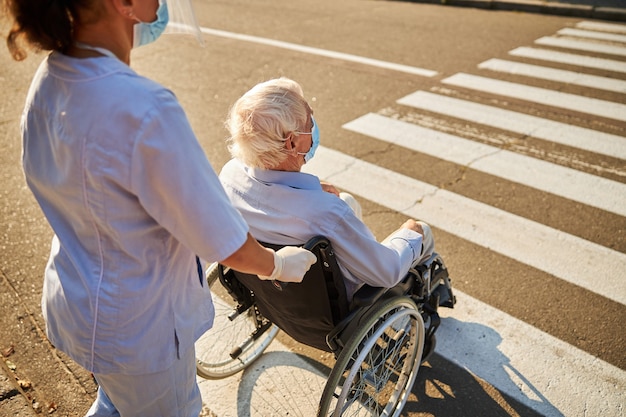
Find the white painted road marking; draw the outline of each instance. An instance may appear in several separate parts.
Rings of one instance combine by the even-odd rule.
[[[591,30],[602,31],[620,33],[626,34],[626,25],[615,24],[611,23],[605,23],[594,21],[581,21],[576,24],[577,29],[578,28]]]
[[[518,47],[509,52],[510,55],[534,59],[584,67],[611,71],[616,72],[626,73],[626,62],[602,58],[593,57],[549,50],[529,47]]]
[[[436,353],[492,384],[501,392],[509,395],[544,416],[621,416],[626,410],[626,372],[562,341],[476,299],[456,290],[457,304],[454,309],[439,309],[443,321],[437,332],[438,343]]]
[[[593,130],[512,111],[424,91],[417,91],[397,100],[397,103],[404,105],[453,117],[525,135],[608,156],[626,160],[626,138],[619,136]]]
[[[593,98],[586,97],[520,84],[462,73],[458,73],[441,81],[443,83],[499,95],[580,112],[622,121],[626,121],[626,105]]]
[[[562,83],[570,84],[621,93],[626,93],[626,81],[575,72],[509,61],[497,59],[490,59],[478,65],[479,68],[484,69],[511,74],[542,79]]]
[[[626,271],[626,255],[605,247],[488,205],[394,172],[327,148],[320,146],[317,156],[304,166],[304,171],[312,173],[344,190],[372,201],[413,218],[424,219],[431,225],[474,243],[553,275],[563,280],[582,287],[615,301],[626,305],[626,280],[615,271]]]
[[[610,42],[626,42],[626,35],[624,35],[586,30],[570,28],[565,28],[558,31],[557,34],[565,36],[568,36],[584,38],[607,41]]]
[[[535,40],[535,43],[546,46],[550,46],[570,49],[574,49],[591,52],[622,56],[626,56],[626,47],[621,46],[604,44],[597,42],[573,40],[572,39],[548,36]]]
[[[345,124],[343,128],[438,158],[485,173],[559,196],[621,215],[626,217],[626,184],[582,172],[538,159],[452,135],[376,114],[370,113]]]
[[[387,69],[427,77],[433,77],[439,74],[435,71],[401,64],[392,63],[375,59],[344,53],[306,46],[271,39],[225,31],[207,28],[201,28],[202,32],[209,35],[222,37],[271,46],[309,54],[358,63],[365,65]]]

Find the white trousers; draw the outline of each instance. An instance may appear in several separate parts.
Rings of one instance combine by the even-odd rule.
[[[195,351],[193,347],[169,368],[163,371],[146,375],[98,374],[94,375],[99,386],[96,400],[87,413],[85,417],[198,417],[202,408],[202,401],[196,379]]]

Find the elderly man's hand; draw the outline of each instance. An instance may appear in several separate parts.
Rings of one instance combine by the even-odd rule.
[[[423,237],[424,233],[424,232],[422,227],[420,223],[413,219],[409,219],[400,227],[402,228],[406,228],[414,231],[422,235]]]
[[[340,193],[338,189],[333,185],[324,181],[320,181],[321,186],[323,190],[324,191],[335,195],[339,197],[340,195]]]

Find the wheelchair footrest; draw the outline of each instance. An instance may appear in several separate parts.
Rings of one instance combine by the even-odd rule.
[[[453,308],[455,303],[456,303],[456,299],[452,293],[452,289],[445,286],[440,286],[435,289],[434,293],[436,293],[439,300],[437,305],[443,307]]]

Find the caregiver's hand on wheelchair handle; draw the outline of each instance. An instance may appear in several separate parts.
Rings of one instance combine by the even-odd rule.
[[[263,280],[274,280],[284,282],[301,282],[304,276],[317,259],[313,253],[305,249],[292,246],[286,246],[273,253],[274,255],[274,270],[270,276],[258,276]]]

